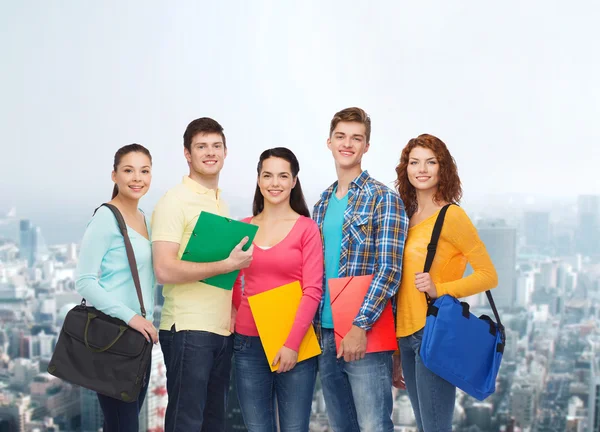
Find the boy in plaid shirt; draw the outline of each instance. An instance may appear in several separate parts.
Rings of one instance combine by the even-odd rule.
[[[324,295],[314,320],[321,342],[323,352],[319,359],[319,371],[331,427],[336,432],[392,432],[394,427],[392,420],[392,352],[366,353],[367,339],[366,333],[379,318],[388,301],[394,302],[401,278],[403,248],[408,228],[408,221],[401,198],[388,187],[372,178],[361,166],[362,156],[368,151],[370,143],[371,121],[365,111],[359,108],[347,108],[335,114],[331,122],[327,146],[332,151],[338,179],[321,196],[314,209],[313,217],[319,226],[323,237],[325,261]],[[336,349],[330,302],[330,292],[327,280],[331,278],[366,275],[374,274],[371,285],[351,329],[343,339],[338,353]]]

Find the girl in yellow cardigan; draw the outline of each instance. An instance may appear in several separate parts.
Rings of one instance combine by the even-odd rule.
[[[434,299],[444,294],[458,298],[469,296],[497,286],[497,275],[488,253],[475,228],[463,209],[457,206],[450,206],[446,215],[433,264],[429,273],[422,273],[434,224],[441,208],[450,203],[458,203],[462,195],[462,189],[455,162],[444,143],[435,136],[424,134],[410,140],[403,150],[397,170],[396,187],[403,201],[410,220],[403,258],[402,280],[398,293],[396,328],[400,355],[394,358],[394,385],[407,388],[419,431],[430,432],[451,432],[456,388],[451,384],[429,370],[423,365],[419,353],[426,319],[427,305],[425,293]],[[473,273],[463,278],[467,262],[471,264]]]

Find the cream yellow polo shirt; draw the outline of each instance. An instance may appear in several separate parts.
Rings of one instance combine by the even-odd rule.
[[[231,335],[229,331],[232,300],[232,291],[214,287],[201,282],[194,282],[183,284],[166,284],[163,288],[164,304],[161,315],[160,330],[169,330],[174,323],[177,331],[186,330],[206,331],[225,336]],[[155,207],[151,223],[152,241],[166,241],[180,244],[177,258],[181,259],[201,211],[205,211],[228,217],[229,213],[228,207],[220,198],[221,192],[207,189],[186,175],[182,183],[169,190],[160,200]]]

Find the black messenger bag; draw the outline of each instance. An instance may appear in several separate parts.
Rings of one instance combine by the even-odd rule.
[[[66,316],[51,360],[47,369],[50,374],[69,382],[107,396],[127,402],[137,401],[139,393],[145,382],[147,371],[151,360],[152,344],[147,341],[144,335],[117,318],[111,317],[90,306],[86,306],[86,302],[84,298],[81,304],[70,310]],[[116,218],[124,239],[126,251],[139,301],[142,317],[146,316],[136,261],[124,219],[116,207],[109,204],[102,204],[111,210]]]

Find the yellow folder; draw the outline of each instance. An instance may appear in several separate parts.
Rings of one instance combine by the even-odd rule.
[[[249,303],[271,371],[277,371],[278,365],[273,366],[272,364],[277,353],[284,344],[292,328],[302,295],[301,284],[297,281],[292,283],[285,285],[248,297]],[[321,354],[321,350],[312,324],[311,324],[299,347],[298,356],[298,362]]]

